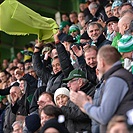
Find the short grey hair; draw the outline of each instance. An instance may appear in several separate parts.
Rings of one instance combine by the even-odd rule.
[[[12,125],[13,128],[16,124],[20,125],[21,128],[23,128],[23,122],[21,121],[15,121]]]
[[[133,15],[133,10],[129,9],[127,10],[126,10],[121,13],[121,17],[122,17],[126,14],[128,14],[128,13]]]
[[[85,78],[81,78],[83,82],[83,84],[86,84],[88,81],[89,80]]]
[[[98,8],[100,6],[95,2],[93,2],[89,4],[89,10],[93,9],[94,8]]]
[[[87,31],[91,25],[92,26],[97,25],[101,32],[102,33],[103,32],[103,28],[101,24],[97,22],[92,22],[88,24]]]

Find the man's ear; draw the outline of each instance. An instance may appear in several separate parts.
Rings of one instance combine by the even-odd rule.
[[[83,81],[82,78],[79,78],[78,81],[79,86],[81,87],[83,85]]]
[[[105,62],[104,59],[101,59],[101,67],[104,67],[105,66]]]
[[[123,24],[125,31],[129,29],[128,25],[125,23]]]

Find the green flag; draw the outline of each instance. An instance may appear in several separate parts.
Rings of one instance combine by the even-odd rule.
[[[44,42],[49,42],[53,41],[53,34],[55,34],[57,32],[58,26],[55,21],[51,18],[43,17],[39,14],[35,12],[29,8],[24,5],[20,3],[16,0],[5,0],[0,6],[0,30],[6,32],[7,34],[14,35],[20,35],[33,34],[37,34],[39,39],[42,40],[46,41]]]

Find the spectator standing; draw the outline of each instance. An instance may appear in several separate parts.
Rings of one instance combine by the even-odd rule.
[[[70,92],[70,99],[77,105],[86,113],[93,119],[92,128],[92,133],[101,132],[99,133],[104,133],[106,132],[106,128],[108,123],[114,115],[125,115],[128,110],[132,109],[133,102],[132,98],[133,92],[132,87],[133,89],[133,79],[132,74],[123,68],[121,63],[120,60],[121,56],[119,52],[114,47],[107,45],[109,46],[103,46],[100,50],[99,48],[97,59],[98,63],[97,68],[102,76],[101,81],[98,87],[94,97],[93,104],[90,96],[86,96],[86,94],[80,91],[77,92],[73,91]],[[96,127],[96,122],[99,123],[100,129],[99,131],[98,124]]]

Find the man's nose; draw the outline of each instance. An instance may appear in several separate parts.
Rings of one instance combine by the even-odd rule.
[[[93,59],[90,59],[90,63],[93,63]]]

